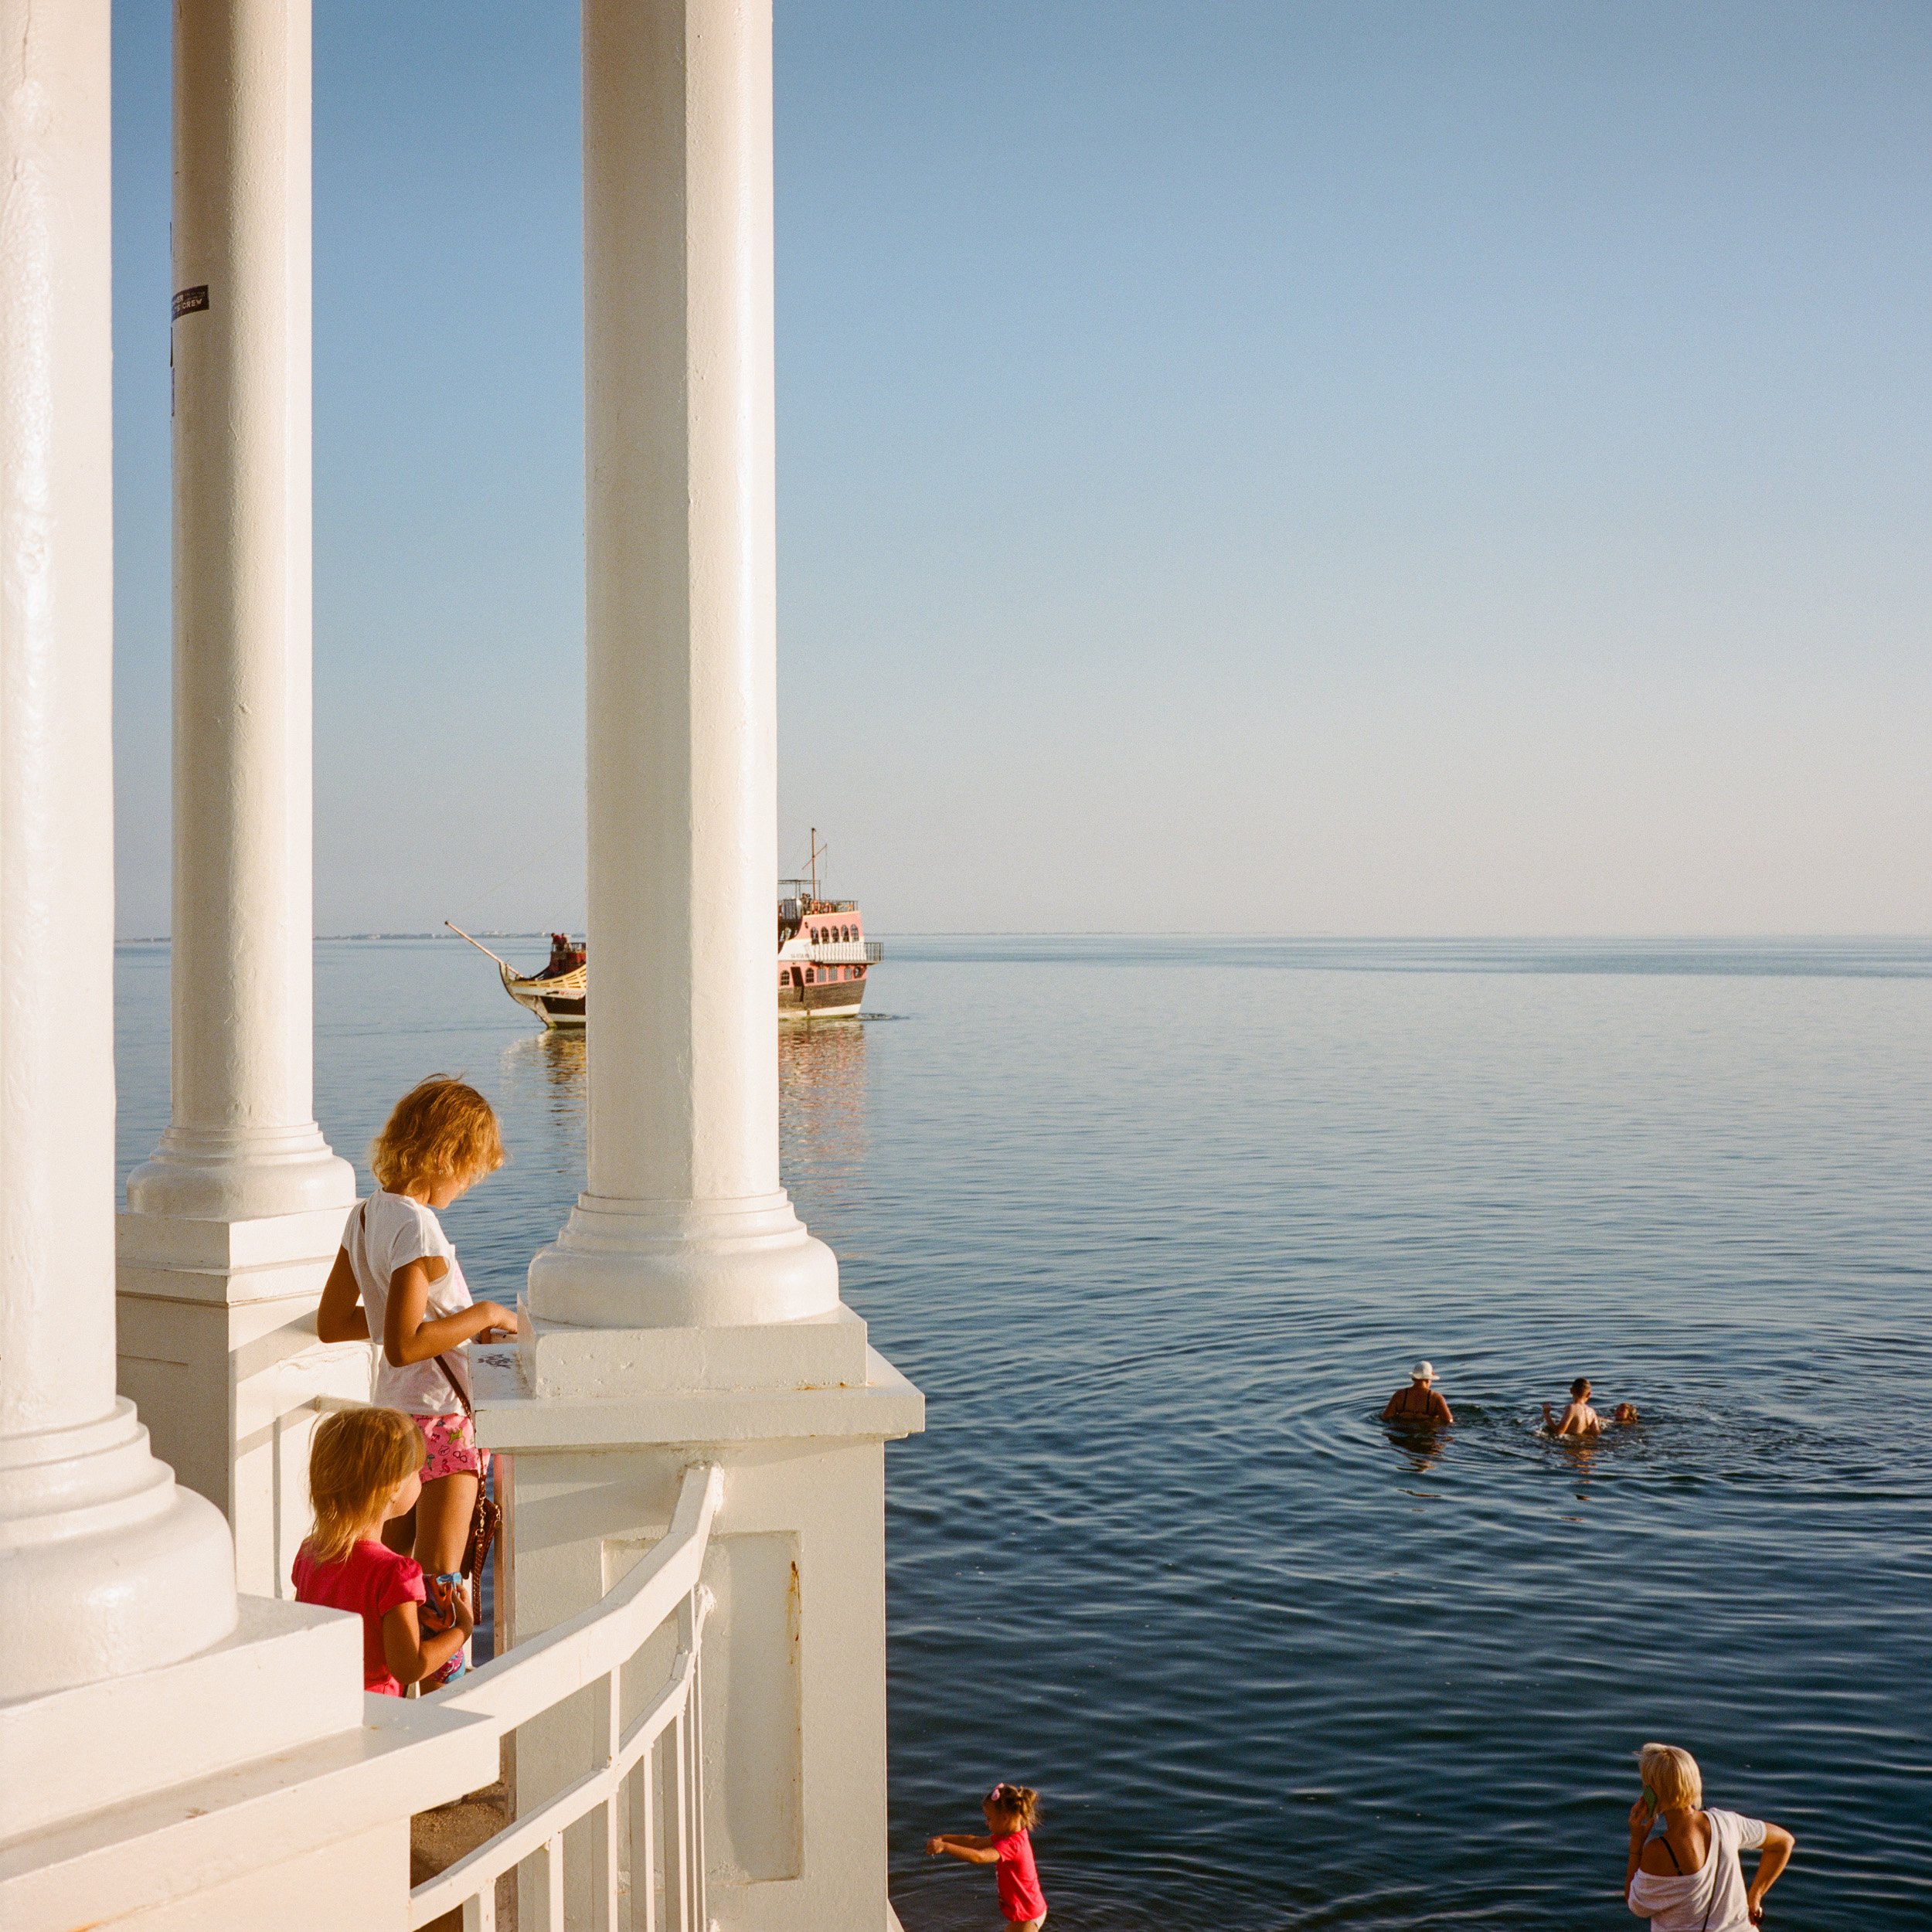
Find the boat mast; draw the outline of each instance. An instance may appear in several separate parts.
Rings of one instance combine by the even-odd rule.
[[[809,864],[810,869],[811,898],[815,903],[818,898],[816,864],[818,852],[817,845],[815,826],[811,828],[811,845]]]

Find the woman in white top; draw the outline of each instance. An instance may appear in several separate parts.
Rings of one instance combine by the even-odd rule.
[[[1650,1919],[1654,1932],[1736,1932],[1762,1923],[1764,1896],[1787,1864],[1795,1845],[1792,1834],[1777,1825],[1724,1811],[1702,1809],[1701,1772],[1688,1751],[1652,1742],[1638,1753],[1645,1793],[1631,1808],[1625,1896],[1631,1912]],[[1759,1852],[1755,1874],[1747,1886],[1739,1853],[1747,1849]]]
[[[414,1512],[413,1553],[428,1590],[423,1628],[434,1629],[447,1597],[450,1617],[462,1584],[457,1573],[488,1457],[477,1444],[468,1405],[467,1343],[478,1337],[493,1339],[517,1332],[515,1312],[494,1301],[474,1302],[437,1214],[503,1162],[500,1128],[487,1100],[464,1083],[440,1075],[423,1081],[399,1101],[370,1152],[379,1187],[351,1216],[317,1313],[317,1335],[325,1343],[381,1337],[372,1400],[410,1414],[425,1440],[421,1494]]]

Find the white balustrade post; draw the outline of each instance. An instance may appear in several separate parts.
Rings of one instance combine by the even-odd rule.
[[[150,1454],[146,1430],[115,1387],[111,686],[113,572],[108,0],[71,0],[57,9],[0,1],[0,1696],[22,1697],[171,1662],[221,1639],[238,1616],[228,1534],[219,1516]]]
[[[478,1379],[483,1439],[514,1454],[515,1530],[504,1580],[519,1639],[591,1605],[669,1523],[683,1468],[700,1458],[724,1468],[724,1498],[704,1573],[717,1601],[706,1639],[702,1713],[692,1713],[706,1811],[665,1846],[665,1859],[702,1858],[687,1883],[726,1932],[885,1932],[886,1903],[883,1443],[923,1427],[922,1398],[866,1344],[865,1324],[840,1301],[836,1260],[800,1223],[780,1182],[778,1161],[771,0],[585,0],[583,15],[590,964],[587,1183],[563,1231],[532,1264],[519,1349],[484,1355]],[[516,1801],[525,1812],[590,1768],[598,1733],[589,1702],[527,1725],[517,1737]],[[588,1915],[589,1826],[570,1880],[572,1923]],[[645,1882],[645,1848],[628,1851],[634,1883]]]
[[[229,1512],[247,1587],[285,1590],[288,1558],[306,1523],[300,1479],[310,1429],[303,1404],[325,1386],[366,1393],[360,1355],[315,1351],[310,1318],[355,1191],[353,1171],[324,1141],[313,1111],[310,0],[175,0],[174,87],[174,783],[171,1120],[152,1158],[132,1175],[121,1233],[123,1386],[158,1418],[159,1442],[187,1480]]]

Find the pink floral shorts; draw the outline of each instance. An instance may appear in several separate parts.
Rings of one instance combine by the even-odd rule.
[[[480,1450],[474,1441],[474,1427],[471,1417],[461,1413],[412,1416],[412,1419],[425,1439],[426,1458],[419,1475],[425,1484],[457,1473],[469,1473],[481,1479],[488,1475],[491,1461],[489,1451]]]

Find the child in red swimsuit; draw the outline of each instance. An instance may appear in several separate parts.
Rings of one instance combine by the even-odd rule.
[[[931,1838],[927,1845],[929,1855],[950,1855],[967,1863],[995,1866],[998,1894],[1002,1914],[1016,1932],[1039,1932],[1046,1917],[1046,1905],[1039,1879],[1029,1835],[1040,1811],[1039,1793],[1030,1787],[1004,1782],[996,1785],[981,1803],[988,1835],[942,1834]]]

